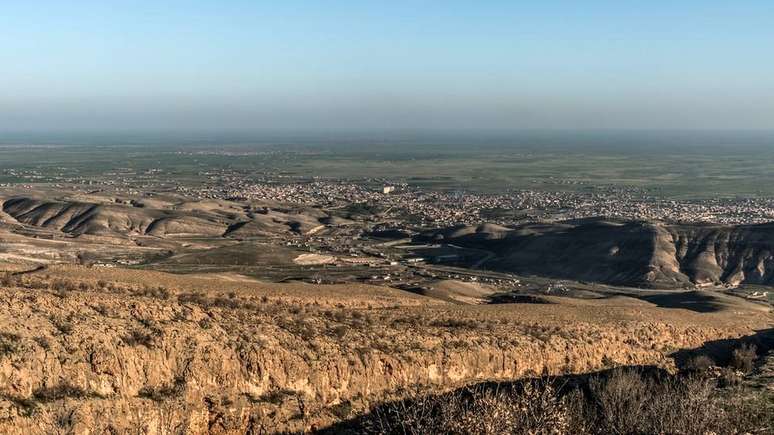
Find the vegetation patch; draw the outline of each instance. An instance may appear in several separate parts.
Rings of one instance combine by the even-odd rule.
[[[185,392],[186,382],[185,378],[178,376],[171,383],[155,387],[149,386],[143,387],[138,393],[138,397],[149,399],[155,402],[162,402],[179,397]]]
[[[126,344],[130,346],[136,346],[141,345],[150,348],[153,344],[153,336],[143,330],[139,329],[133,329],[126,335],[122,337],[122,341]]]
[[[37,401],[43,403],[47,403],[69,398],[79,399],[96,396],[96,394],[88,392],[80,387],[71,384],[67,382],[63,382],[52,387],[42,387],[34,390],[32,397]]]
[[[0,332],[0,358],[4,357],[9,356],[16,353],[20,350],[21,346],[20,342],[21,338],[16,334],[5,332]]]
[[[422,434],[435,433],[474,434],[647,434],[770,433],[774,428],[774,409],[766,393],[747,391],[736,388],[720,388],[717,380],[693,375],[670,376],[660,372],[650,373],[636,369],[623,368],[592,376],[570,385],[546,380],[531,380],[514,384],[491,384],[479,385],[440,395],[420,395],[407,400],[376,406],[368,415],[329,429],[323,433]]]
[[[287,389],[276,389],[263,394],[257,397],[250,397],[250,401],[256,403],[269,403],[274,405],[278,405],[282,403],[286,398],[291,397],[295,397],[298,395],[295,391]]]

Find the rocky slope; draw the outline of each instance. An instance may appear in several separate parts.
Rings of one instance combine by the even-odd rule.
[[[589,219],[551,224],[530,224],[509,228],[486,225],[475,227],[456,227],[423,234],[419,239],[445,242],[486,249],[495,252],[498,258],[487,263],[485,267],[525,274],[548,276],[613,284],[652,287],[680,287],[700,285],[774,284],[774,224],[726,226],[710,225],[669,224],[653,222],[628,222],[598,219]]]
[[[239,278],[177,276],[152,272],[59,266],[30,274],[2,278],[0,290],[0,432],[24,434],[53,433],[271,433],[282,430],[307,430],[343,420],[377,402],[403,397],[407,389],[439,390],[488,379],[511,379],[545,372],[552,374],[586,372],[614,364],[651,364],[670,367],[669,353],[676,349],[696,347],[711,339],[743,336],[770,324],[768,314],[708,313],[660,309],[646,302],[621,298],[595,302],[554,299],[546,305],[512,304],[492,306],[459,306],[382,287],[267,284]]]

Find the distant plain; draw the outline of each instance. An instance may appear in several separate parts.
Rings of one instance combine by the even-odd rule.
[[[500,193],[509,190],[566,191],[590,191],[615,187],[637,188],[650,195],[666,198],[689,199],[774,196],[774,147],[774,133],[749,133],[734,136],[727,133],[663,134],[639,132],[597,133],[596,132],[492,134],[483,138],[468,133],[418,134],[323,134],[295,137],[276,135],[213,136],[211,140],[194,141],[175,135],[151,143],[134,137],[102,139],[95,135],[42,137],[8,136],[0,146],[0,183],[53,181],[52,174],[88,177],[97,177],[129,171],[164,170],[155,180],[176,183],[197,182],[198,174],[208,169],[227,168],[259,174],[271,174],[292,180],[316,178],[345,180],[382,179],[438,190]]]

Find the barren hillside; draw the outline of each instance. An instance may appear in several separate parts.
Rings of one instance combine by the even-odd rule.
[[[5,220],[58,231],[76,236],[85,234],[124,237],[135,235],[147,235],[159,237],[170,237],[182,235],[207,236],[227,236],[233,238],[244,238],[289,233],[304,234],[333,221],[337,226],[352,223],[344,219],[335,219],[321,210],[308,208],[299,210],[280,209],[276,210],[225,201],[197,201],[171,202],[140,200],[121,200],[114,198],[112,202],[105,198],[61,199],[39,198],[35,196],[11,196],[3,201],[2,208]]]
[[[682,287],[690,285],[755,284],[774,284],[774,224],[724,226],[720,225],[682,224],[594,219],[549,224],[528,224],[511,228],[483,225],[476,227],[458,227],[425,233],[421,238],[425,240],[441,241],[491,250],[497,254],[497,258],[486,263],[486,267],[523,274],[565,278],[622,285],[653,287]]]
[[[671,368],[670,354],[679,349],[697,347],[709,340],[748,335],[771,324],[769,314],[740,306],[703,313],[681,309],[662,309],[650,303],[623,297],[593,302],[549,297],[551,304],[457,305],[388,288],[357,285],[321,286],[294,283],[266,284],[236,276],[183,276],[133,270],[56,266],[33,273],[6,276],[0,285],[3,296],[0,306],[0,432],[27,434],[66,432],[121,433],[236,433],[319,428],[362,412],[373,404],[404,396],[408,391],[443,390],[481,380],[512,379],[535,374],[582,373],[612,365],[652,364]]]

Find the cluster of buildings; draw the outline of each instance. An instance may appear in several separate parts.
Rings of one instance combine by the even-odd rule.
[[[1,175],[31,182],[55,182],[90,188],[101,187],[124,193],[137,193],[149,190],[175,191],[186,197],[266,201],[304,205],[332,209],[356,206],[378,213],[381,221],[393,219],[414,226],[438,227],[487,222],[505,225],[528,221],[553,221],[601,216],[625,219],[682,222],[703,222],[721,224],[753,224],[774,221],[774,198],[717,198],[686,200],[667,199],[639,188],[615,186],[599,187],[581,186],[579,190],[557,191],[531,190],[505,190],[499,193],[485,193],[423,189],[382,179],[370,179],[353,181],[322,179],[311,176],[304,180],[269,172],[250,173],[237,170],[210,168],[187,179],[186,183],[175,183],[176,177],[159,169],[133,170],[129,168],[117,168],[98,177],[84,177],[63,168],[44,175],[37,169],[4,169]],[[15,180],[0,187],[19,186]]]
[[[557,192],[530,190],[509,191],[493,194],[453,191],[434,191],[415,188],[399,183],[378,184],[378,180],[365,180],[361,182],[314,180],[307,182],[276,180],[253,181],[232,175],[226,180],[215,177],[204,186],[182,187],[185,194],[208,198],[272,201],[333,209],[349,207],[353,205],[366,205],[377,211],[381,220],[393,219],[414,225],[438,227],[486,222],[506,225],[526,221],[553,221],[601,216],[637,220],[658,220],[676,222],[703,222],[723,224],[749,224],[774,221],[774,198],[745,198],[690,200],[670,200],[651,195],[642,189],[619,187],[613,187],[576,192]]]

